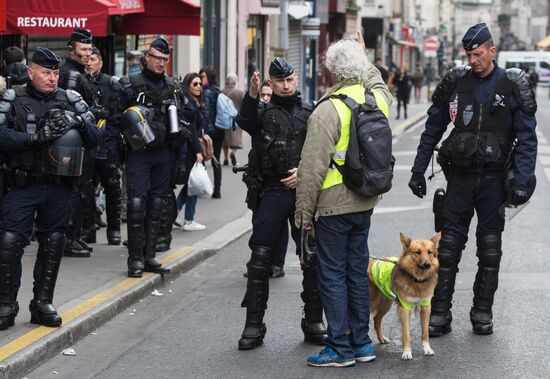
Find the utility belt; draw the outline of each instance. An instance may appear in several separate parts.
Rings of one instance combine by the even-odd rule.
[[[9,187],[25,188],[31,185],[44,184],[51,184],[62,185],[67,184],[63,177],[54,175],[34,175],[27,171],[19,169],[15,169],[11,170],[7,173],[7,179]]]

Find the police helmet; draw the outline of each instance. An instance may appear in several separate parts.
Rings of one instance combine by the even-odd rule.
[[[121,120],[121,128],[125,139],[130,148],[134,151],[139,150],[155,140],[155,135],[148,121],[152,116],[152,112],[144,106],[140,105],[132,106],[126,109],[123,114]]]
[[[43,160],[43,171],[45,174],[74,177],[82,175],[82,166],[84,154],[84,149],[82,145],[82,139],[79,131],[73,128],[68,130],[65,134],[50,143],[50,144],[45,151],[45,157]]]

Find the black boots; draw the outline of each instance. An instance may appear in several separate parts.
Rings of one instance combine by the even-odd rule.
[[[144,237],[143,223],[145,219],[145,200],[141,198],[129,198],[127,209],[128,251],[128,277],[140,277],[143,275],[144,265],[143,253]]]
[[[120,185],[120,180],[116,168],[111,170],[114,173],[106,179],[105,188],[106,211],[107,227],[107,240],[109,245],[121,245],[121,236],[120,232],[121,226],[122,200],[122,193]]]
[[[113,230],[107,229],[107,240],[109,245],[120,245],[122,240],[121,239],[121,235],[120,228],[117,230]]]
[[[166,199],[162,197],[154,197],[149,199],[149,202],[147,210],[147,216],[145,222],[145,241],[144,256],[145,260],[144,267],[144,271],[162,274],[170,273],[170,269],[164,267],[156,258],[157,243],[162,215],[166,204]]]
[[[4,231],[0,231],[0,330],[4,330],[14,325],[14,320],[18,313],[19,306],[16,300],[19,287],[20,261],[23,254],[22,242],[15,234]]]
[[[493,334],[492,309],[494,295],[498,287],[498,277],[500,262],[502,256],[501,243],[501,234],[486,234],[477,236],[477,247],[478,269],[473,288],[474,295],[473,304],[470,313],[470,317],[474,333],[480,335]]]
[[[177,211],[176,200],[174,192],[172,191],[171,195],[166,198],[166,205],[162,213],[157,241],[156,252],[164,252],[170,250],[171,243],[172,239],[172,232],[173,224],[177,216]]]
[[[466,242],[465,238],[456,233],[443,230],[439,245],[438,254],[440,265],[438,283],[431,302],[432,306],[429,327],[429,333],[430,337],[439,337],[452,331],[451,327],[452,315],[450,310],[452,306],[452,298],[454,291],[455,281],[458,270],[458,265]]]
[[[301,293],[301,297],[304,302],[304,317],[301,321],[301,327],[304,334],[304,341],[310,343],[319,345],[323,345],[327,332],[326,327],[323,321],[323,309],[317,283],[317,273],[315,259],[307,265],[303,264],[302,266],[303,276],[302,287],[303,285],[303,292]]]
[[[63,233],[56,232],[44,237],[40,244],[38,254],[43,255],[37,258],[35,269],[34,298],[30,303],[29,309],[31,314],[31,323],[52,327],[56,327],[61,325],[62,319],[55,308],[52,304],[55,286],[65,243],[65,237]]]
[[[248,278],[247,281],[247,290],[240,307],[247,307],[245,327],[238,343],[238,350],[248,350],[253,349],[261,345],[266,332],[266,327],[262,320],[264,316],[269,294],[269,276],[271,268],[272,254],[272,250],[266,247],[260,246],[254,246],[252,250],[251,258],[247,265]]]

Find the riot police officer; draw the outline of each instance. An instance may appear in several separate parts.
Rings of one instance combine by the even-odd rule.
[[[445,202],[443,228],[438,253],[440,264],[438,285],[433,296],[429,330],[431,336],[436,337],[451,332],[451,305],[458,265],[468,237],[468,229],[475,210],[478,222],[476,231],[478,270],[473,286],[474,296],[470,316],[474,334],[493,334],[492,307],[495,293],[498,286],[498,273],[502,254],[501,235],[504,229],[505,220],[499,213],[499,209],[505,202],[517,205],[528,202],[535,180],[534,175],[537,147],[535,111],[537,107],[534,93],[524,72],[517,69],[505,69],[498,67],[494,58],[497,51],[486,23],[480,23],[469,28],[462,40],[470,66],[458,66],[446,73],[433,94],[433,104],[428,111],[428,117],[412,169],[412,175],[409,186],[414,194],[422,198],[426,193],[426,183],[424,175],[434,149],[451,121],[455,125],[449,137],[442,143],[438,159],[442,165],[448,182]],[[505,172],[509,165],[515,177],[507,193],[505,189]]]
[[[296,89],[298,79],[291,64],[284,59],[277,57],[272,62],[269,69],[270,83],[273,90],[271,102],[259,113],[259,104],[260,78],[257,72],[252,76],[249,90],[243,100],[236,120],[239,126],[252,136],[252,150],[249,155],[249,171],[246,176],[256,183],[249,183],[248,205],[253,211],[253,232],[248,244],[252,251],[250,260],[247,264],[247,289],[241,306],[247,308],[245,327],[238,345],[239,350],[253,349],[262,344],[267,329],[263,321],[269,293],[269,279],[274,255],[284,228],[290,223],[292,237],[296,245],[297,255],[301,254],[300,232],[294,224],[297,169],[300,159],[300,153],[305,140],[308,118],[312,111],[311,107],[303,103],[299,93]],[[305,316],[302,320],[302,328],[306,341],[322,344],[326,329],[322,317],[323,311],[317,286],[316,267],[314,263],[302,266],[303,276],[303,287],[302,298],[305,304],[304,310]]]
[[[98,108],[94,102],[95,96],[94,88],[87,78],[85,68],[91,56],[92,50],[92,36],[90,31],[86,29],[74,29],[68,42],[68,56],[60,69],[59,87],[66,90],[70,89],[79,92],[89,106],[90,110],[99,121],[101,116],[98,112]],[[95,200],[94,195],[93,175],[95,159],[93,151],[86,150],[84,158],[83,172],[78,181],[77,189],[71,195],[72,201],[71,214],[65,252],[65,256],[78,257],[89,257],[93,249],[80,237],[85,218]]]
[[[4,137],[0,142],[0,149],[4,154],[4,165],[8,167],[8,190],[2,201],[2,209],[0,217],[0,329],[6,329],[14,324],[14,320],[18,312],[17,294],[20,287],[21,261],[24,246],[28,244],[34,223],[39,244],[34,270],[34,297],[30,304],[31,322],[48,326],[59,326],[62,320],[52,303],[56,281],[65,242],[65,230],[69,215],[69,196],[73,186],[73,179],[81,173],[83,146],[91,148],[98,143],[98,134],[94,119],[82,97],[75,91],[58,89],[59,57],[46,48],[37,48],[32,57],[27,85],[6,91],[0,101],[0,129]]]
[[[120,162],[119,150],[108,152],[103,144],[95,152],[96,159],[92,160],[93,188],[99,179],[105,191],[107,222],[107,240],[110,245],[120,245],[121,241],[120,227],[121,223],[121,199],[122,195],[120,179],[122,171]],[[99,49],[93,46],[91,55],[86,66],[87,73],[86,77],[93,88],[93,102],[99,126],[103,129],[109,128],[108,119],[114,110],[116,101],[114,88],[119,79],[106,74],[101,71],[103,63]],[[94,244],[96,237],[96,227],[95,222],[96,208],[93,196],[87,209],[83,227],[83,239]]]
[[[171,189],[170,184],[172,167],[176,149],[184,143],[182,128],[188,123],[182,113],[183,99],[180,86],[176,79],[165,75],[165,69],[170,57],[169,43],[163,38],[157,38],[151,44],[145,56],[147,64],[139,75],[121,77],[119,84],[117,115],[111,118],[112,133],[108,131],[109,138],[108,151],[114,151],[121,132],[128,146],[128,152],[126,161],[128,202],[127,211],[128,245],[128,277],[141,277],[144,271],[163,274],[170,272],[156,258],[156,251],[160,222]]]

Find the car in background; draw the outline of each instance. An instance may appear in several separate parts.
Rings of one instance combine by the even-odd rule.
[[[517,68],[524,69],[528,67],[530,71],[535,71],[539,76],[539,84],[550,84],[550,51],[502,51],[498,53],[497,62],[498,66],[506,69],[509,68]]]

